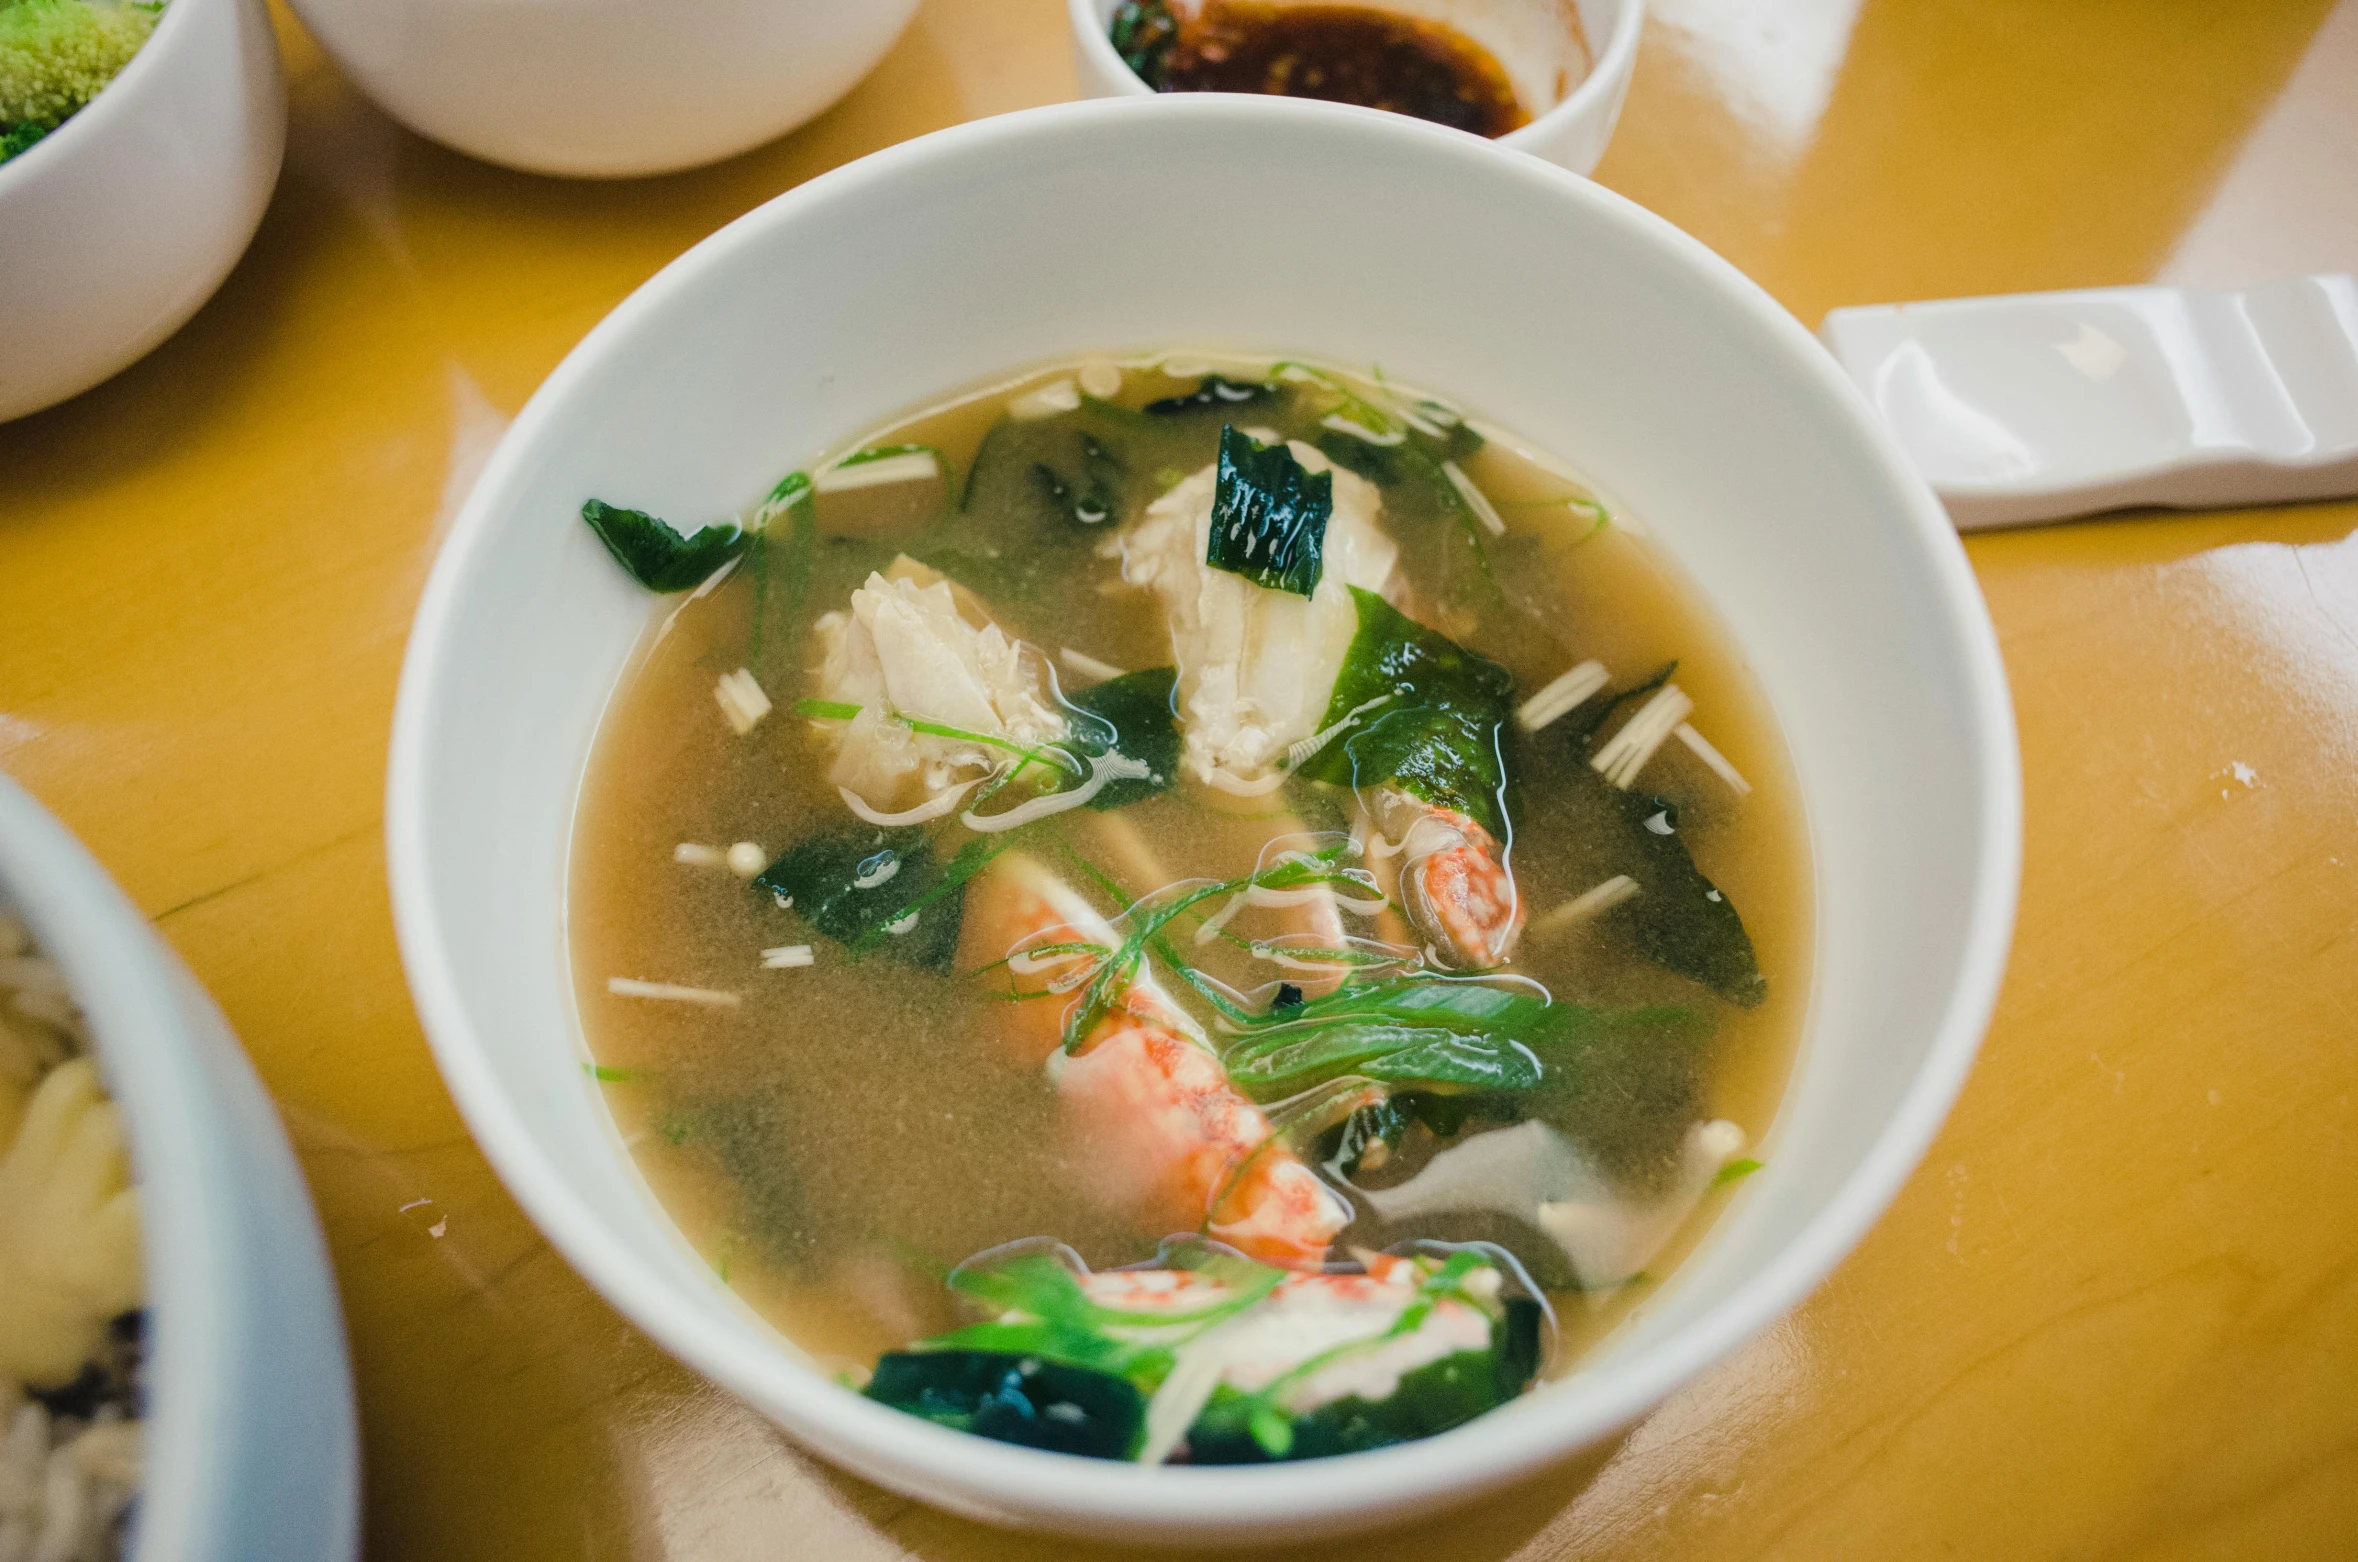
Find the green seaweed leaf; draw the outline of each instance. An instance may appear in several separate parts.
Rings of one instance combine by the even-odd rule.
[[[908,962],[933,970],[949,969],[962,914],[963,884],[988,858],[988,852],[969,865],[964,849],[952,863],[955,875],[937,863],[926,833],[918,829],[862,829],[817,835],[789,849],[752,881],[755,889],[783,899],[815,930],[859,953],[882,946]]]
[[[713,524],[686,535],[647,512],[619,508],[593,498],[584,502],[581,513],[584,520],[626,572],[647,589],[668,594],[699,585],[749,546],[750,534],[734,521]]]
[[[1006,543],[1035,549],[1044,544],[1094,542],[1091,533],[1124,519],[1128,463],[1118,451],[1118,439],[1095,403],[1078,411],[1034,420],[1003,419],[987,433],[970,467],[958,509],[968,517],[989,517]],[[955,550],[956,538],[944,539]]]
[[[1406,617],[1376,594],[1354,587],[1359,623],[1321,725],[1330,728],[1349,723],[1343,735],[1304,761],[1297,772],[1304,778],[1357,788],[1393,784],[1424,802],[1464,813],[1503,840],[1511,808],[1507,723],[1513,680],[1507,670]]]
[[[935,1349],[884,1354],[863,1393],[869,1398],[942,1426],[1005,1442],[1079,1456],[1119,1460],[1131,1457],[1143,1437],[1146,1399],[1134,1385],[1118,1375],[1025,1353],[966,1349]]]
[[[1308,597],[1315,591],[1322,572],[1324,535],[1333,507],[1331,472],[1309,473],[1283,443],[1265,446],[1229,424],[1221,432],[1206,562],[1266,587]]]
[[[1733,903],[1696,867],[1679,828],[1680,810],[1670,799],[1640,792],[1620,793],[1617,799],[1632,865],[1628,870],[1641,891],[1606,914],[1630,930],[1641,953],[1654,963],[1697,982],[1741,1007],[1754,1007],[1766,998],[1767,987],[1750,937]],[[1594,784],[1610,787],[1600,776]]]
[[[1156,668],[1125,674],[1064,697],[1072,712],[1071,744],[1088,757],[1115,752],[1148,765],[1151,774],[1143,778],[1121,778],[1108,782],[1091,801],[1089,807],[1102,811],[1120,808],[1171,788],[1178,778],[1181,742],[1172,709],[1177,673],[1174,668]]]
[[[1279,387],[1264,382],[1232,380],[1217,374],[1208,374],[1201,379],[1193,391],[1148,402],[1141,410],[1152,417],[1185,417],[1211,412],[1225,413],[1240,407],[1271,402],[1282,396]]]
[[[1144,1439],[1116,1383],[1134,1391],[1140,1410],[1170,1374],[1185,1344],[1264,1302],[1287,1272],[1209,1248],[1183,1247],[1164,1256],[1170,1266],[1206,1271],[1224,1284],[1220,1298],[1187,1314],[1159,1309],[1129,1311],[1092,1302],[1075,1272],[1049,1253],[1032,1252],[952,1273],[951,1286],[992,1312],[990,1318],[885,1356],[866,1393],[909,1413],[985,1436],[1103,1457],[1134,1456]],[[1319,1456],[1381,1446],[1442,1431],[1513,1397],[1531,1380],[1539,1360],[1541,1309],[1528,1298],[1486,1299],[1466,1289],[1468,1278],[1492,1260],[1463,1250],[1437,1264],[1425,1259],[1417,1291],[1382,1332],[1313,1350],[1254,1393],[1218,1387],[1188,1433],[1189,1458],[1201,1463],[1230,1463]],[[1403,1376],[1394,1392],[1375,1402],[1353,1397],[1295,1416],[1286,1407],[1288,1394],[1324,1367],[1422,1327],[1436,1306],[1451,1298],[1475,1307],[1491,1318],[1490,1339],[1484,1349],[1461,1351]],[[1041,1440],[1054,1424],[1070,1430],[1078,1444]]]

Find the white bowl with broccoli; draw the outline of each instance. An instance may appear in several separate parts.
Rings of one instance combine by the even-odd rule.
[[[269,18],[262,0],[0,0],[0,345],[0,421],[39,411],[95,385],[138,359],[182,325],[217,289],[249,243],[277,180],[285,132],[285,92]]]

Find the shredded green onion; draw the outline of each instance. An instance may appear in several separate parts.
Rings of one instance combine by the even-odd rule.
[[[1755,1159],[1746,1158],[1733,1161],[1722,1167],[1712,1180],[1710,1187],[1716,1189],[1733,1184],[1761,1169],[1763,1163]]]
[[[1018,757],[1022,762],[999,783],[1003,785],[1033,761],[1048,763],[1079,777],[1086,774],[1086,767],[1056,745],[1029,747],[1014,741],[892,712],[888,719],[921,734],[993,747]],[[865,707],[855,704],[806,698],[795,701],[793,712],[808,719],[849,721],[857,717]]]

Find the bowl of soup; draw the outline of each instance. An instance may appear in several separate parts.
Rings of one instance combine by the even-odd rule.
[[[482,1146],[527,1210],[591,1282],[671,1350],[848,1470],[978,1518],[1106,1537],[1273,1541],[1388,1523],[1471,1496],[1609,1437],[1797,1302],[1863,1234],[1921,1156],[1969,1067],[2004,964],[2020,846],[2010,709],[1988,619],[1940,508],[1807,332],[1725,263],[1644,210],[1560,170],[1393,114],[1278,99],[1173,96],[1039,109],[901,145],[780,197],[679,259],[584,340],[521,414],[442,548],[414,630],[395,721],[388,848],[404,960],[440,1065]]]

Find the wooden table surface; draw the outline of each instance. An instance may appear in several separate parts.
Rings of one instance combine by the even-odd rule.
[[[853,96],[801,133],[713,170],[621,185],[550,182],[475,165],[395,129],[281,16],[294,105],[286,172],[254,247],[211,305],[147,361],[67,406],[0,428],[0,761],[80,832],[220,998],[276,1095],[310,1175],[341,1276],[363,1416],[373,1558],[1013,1558],[1089,1551],[976,1528],[831,1472],[676,1364],[588,1292],[508,1200],[462,1128],[430,1062],[396,962],[382,865],[381,790],[396,666],[436,538],[507,419],[581,333],[661,264],[727,219],[826,167],[923,130],[1071,95],[1060,0],[929,0],[893,54]],[[2358,1556],[2358,504],[2189,516],[2145,513],[1970,543],[2014,680],[2026,770],[2029,841],[2018,940],[1995,1026],[1954,1117],[1889,1215],[1809,1303],[1610,1447],[1456,1518],[1334,1550],[1355,1559]],[[2229,283],[2358,262],[2358,0],[1657,0],[1624,121],[1599,177],[1721,248],[1809,324],[1837,304],[2161,279]]]

